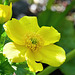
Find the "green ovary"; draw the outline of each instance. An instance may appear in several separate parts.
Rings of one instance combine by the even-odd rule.
[[[35,38],[31,38],[32,45],[33,44],[37,44],[37,39]]]

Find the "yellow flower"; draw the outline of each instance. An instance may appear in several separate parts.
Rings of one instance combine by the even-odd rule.
[[[24,62],[26,60],[29,67],[31,71],[37,72],[38,71],[42,71],[43,69],[42,64],[40,63],[36,63],[39,62],[46,63],[52,66],[57,67],[61,65],[65,60],[66,58],[64,49],[52,43],[58,42],[60,38],[60,34],[57,30],[52,27],[48,27],[44,26],[40,28],[38,25],[37,20],[37,18],[35,17],[29,17],[25,16],[23,17],[19,20],[14,19],[14,18],[6,23],[5,22],[4,28],[8,36],[12,41],[13,39],[13,42],[10,42],[5,45],[3,49],[3,54],[12,62]]]
[[[10,20],[10,19],[12,15],[12,3],[10,3],[10,6],[6,5],[4,5],[0,4],[0,24],[2,24],[7,21]]]

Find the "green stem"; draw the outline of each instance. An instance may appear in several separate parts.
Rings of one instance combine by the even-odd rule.
[[[9,0],[5,0],[4,3],[4,5],[8,5],[9,4]]]
[[[49,11],[52,5],[55,0],[48,0],[48,2],[46,6],[46,9],[49,9]]]
[[[67,54],[66,58],[66,62],[70,61],[71,59],[75,57],[75,49],[73,50]]]
[[[49,66],[46,68],[41,72],[36,75],[48,75],[60,67],[53,67]],[[67,54],[65,63],[69,61],[70,60],[75,57],[75,49],[73,50]]]

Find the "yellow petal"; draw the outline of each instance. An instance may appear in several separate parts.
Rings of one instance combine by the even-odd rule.
[[[34,61],[30,59],[29,60],[28,58],[27,63],[30,69],[30,71],[35,72],[42,71],[43,69],[42,64],[41,63],[37,63]]]
[[[49,45],[50,43],[54,43],[59,41],[60,37],[60,33],[55,29],[52,27],[46,27],[45,26],[41,27],[41,28],[37,33],[41,35],[43,38],[45,42],[45,45]]]
[[[65,52],[64,49],[56,45],[52,44],[51,45],[45,46],[42,49],[40,49],[38,55],[37,55],[37,52],[36,52],[36,55],[34,56],[36,59],[40,59],[40,62],[42,62],[50,65],[55,67],[57,67],[64,63],[65,59],[66,59],[66,55],[65,55]],[[40,56],[40,57],[39,56]],[[38,57],[39,57],[39,58]]]
[[[25,30],[23,26],[20,24],[18,20],[13,18],[13,19],[9,21],[7,23],[6,22],[4,26],[3,24],[3,26],[9,38],[15,42],[16,44],[23,45],[25,44],[25,42],[24,38],[25,34],[24,30]]]
[[[7,15],[5,19],[5,22],[11,19],[12,15],[12,3],[10,3],[9,9],[6,10]]]
[[[12,42],[10,42],[6,44],[3,49],[3,55],[7,57],[11,62],[24,62],[25,60],[25,53],[27,49],[26,50],[25,46],[18,45]]]
[[[36,72],[44,70],[43,69],[43,67],[41,63],[36,63],[33,55],[34,55],[32,51],[31,50],[27,50],[26,54],[25,58],[26,56],[27,63],[30,69],[30,71]]]
[[[6,5],[4,5],[0,4],[0,21],[3,21],[1,22],[0,23],[3,23],[7,21],[11,18],[12,14],[12,3],[10,3],[10,6]]]
[[[5,13],[0,7],[0,24],[3,24],[5,21]]]
[[[38,25],[37,18],[35,17],[31,17],[26,16],[22,17],[19,21],[23,26],[24,24],[24,27],[26,32],[31,32],[29,33],[33,32],[36,32],[40,29]]]

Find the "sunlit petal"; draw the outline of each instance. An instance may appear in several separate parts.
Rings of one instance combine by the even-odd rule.
[[[38,55],[33,56],[36,58],[36,60],[39,59],[39,61],[51,65],[51,66],[57,67],[60,66],[65,60],[66,58],[65,52],[63,48],[59,47],[60,46],[54,45],[54,44],[48,45],[48,46],[45,46],[42,49],[40,49]],[[37,52],[36,53],[37,54]],[[40,57],[39,56],[40,56]],[[38,58],[39,57],[39,58]]]
[[[18,45],[12,42],[10,42],[6,44],[3,49],[3,55],[7,57],[11,62],[24,62],[25,60],[25,53],[27,49],[26,47],[25,49],[25,46]]]
[[[24,24],[24,26],[26,33],[29,33],[36,32],[41,28],[38,26],[37,17],[33,17],[35,16],[31,17],[26,16],[22,17],[19,21],[23,26]]]
[[[55,29],[52,27],[48,27],[45,26],[41,27],[41,28],[37,33],[41,35],[43,38],[45,42],[45,45],[49,45],[50,43],[54,43],[59,41],[60,37],[60,33]]]
[[[6,25],[3,25],[6,32],[9,38],[15,42],[16,44],[23,45],[25,44],[24,36],[25,34],[24,30],[25,30],[23,26],[20,24],[18,20],[13,18],[13,19],[9,21],[6,23],[4,24]]]

